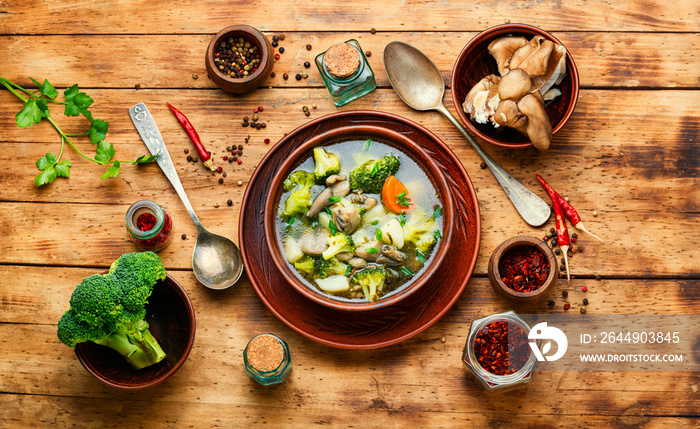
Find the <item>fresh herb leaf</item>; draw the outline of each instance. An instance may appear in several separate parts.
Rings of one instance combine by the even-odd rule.
[[[372,140],[371,139],[367,139],[365,142],[363,149],[365,151],[369,150],[370,149],[372,144]]]
[[[375,163],[371,172],[370,174],[372,178],[373,177],[374,177],[378,174],[379,170],[378,163],[379,162]]]
[[[107,162],[112,159],[115,154],[114,148],[112,144],[105,141],[106,140],[101,140],[97,145],[96,154],[95,158],[99,163],[103,163]],[[107,176],[110,177],[115,177],[113,176]]]
[[[36,79],[30,77],[30,79],[37,86],[40,93],[46,96],[51,99],[55,99],[59,92],[52,86],[46,78],[43,84],[39,83]]]
[[[97,144],[102,141],[106,138],[106,134],[108,131],[108,124],[105,120],[96,119],[92,123],[89,129],[89,134],[90,140],[92,144]]]
[[[56,163],[56,155],[53,153],[47,153],[44,157],[40,158],[36,163],[37,168],[40,170],[45,170],[50,167],[53,167]]]
[[[70,168],[72,165],[70,161],[68,160],[62,160],[54,166],[54,168],[58,177],[62,177],[69,178],[70,174]]]
[[[342,197],[340,196],[333,196],[328,198],[329,203],[334,204],[341,201],[342,199]]]
[[[378,225],[379,221],[380,220],[375,220],[370,224],[374,226]]]
[[[319,224],[320,226],[320,223],[317,218],[313,218],[312,220],[311,218],[311,226],[314,230]]]
[[[134,161],[133,160],[132,164],[136,164],[149,163],[153,161],[157,158],[157,155],[142,155]]]
[[[420,251],[417,251],[416,254],[416,259],[423,264],[425,264],[426,260],[426,258],[424,254]]]
[[[402,273],[407,276],[413,276],[414,273],[412,271],[405,267],[402,267],[398,270]]]
[[[401,227],[404,227],[406,223],[406,216],[405,212],[403,212],[399,214],[399,220]]]
[[[65,116],[77,116],[81,113],[86,113],[88,107],[95,101],[85,93],[80,91],[77,83],[64,91],[65,100],[66,102],[64,112]]]
[[[376,229],[375,235],[377,240],[380,241],[381,241],[382,237],[382,231],[380,229]]]
[[[99,179],[104,180],[111,177],[117,177],[119,173],[120,169],[120,163],[119,161],[115,161]]]
[[[379,251],[379,250],[373,247],[369,247],[371,248],[366,249],[366,252],[371,254],[376,253]]]
[[[329,229],[331,233],[331,235],[335,236],[337,233],[338,232],[336,227],[333,221],[329,222]]]
[[[18,127],[25,128],[40,122],[42,118],[45,118],[49,116],[48,102],[44,99],[30,98],[24,105],[23,109],[16,114],[16,120]]]
[[[288,218],[286,222],[288,226],[292,226],[295,222],[296,218],[295,216],[292,216]]]
[[[324,210],[329,216],[332,216],[332,212],[330,208],[329,207],[325,207]]]
[[[441,208],[438,204],[434,210],[433,217],[433,219],[435,219],[439,218],[442,214]]]
[[[57,176],[57,174],[54,167],[52,166],[44,170],[37,176],[35,178],[35,183],[37,187],[47,184],[51,183]]]
[[[350,275],[352,272],[353,267],[349,265],[346,268],[345,275],[346,277]]]
[[[433,234],[437,241],[438,240],[439,240],[442,236],[439,230],[435,230],[433,233]]]
[[[411,202],[410,198],[407,197],[405,191],[402,192],[396,196],[396,201],[397,205],[404,207],[406,207],[410,206]]]

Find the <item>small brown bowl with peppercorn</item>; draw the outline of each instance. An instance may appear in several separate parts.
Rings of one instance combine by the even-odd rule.
[[[460,119],[470,131],[484,141],[494,145],[511,149],[534,147],[543,152],[549,147],[553,136],[565,125],[575,109],[579,92],[579,75],[571,53],[552,35],[536,27],[524,24],[506,24],[490,28],[477,35],[465,46],[455,62],[452,81],[452,98]]]
[[[228,92],[239,94],[250,92],[258,87],[269,77],[274,65],[271,43],[261,32],[254,28],[246,25],[236,25],[225,28],[215,35],[207,48],[205,62],[208,75],[217,86]]]
[[[491,285],[498,294],[510,300],[524,303],[536,303],[545,298],[551,291],[557,280],[556,259],[552,249],[541,240],[530,236],[517,236],[507,240],[497,247],[491,256],[488,265],[488,275]]]

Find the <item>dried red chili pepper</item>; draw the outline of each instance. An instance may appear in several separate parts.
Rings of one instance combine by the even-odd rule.
[[[166,103],[176,117],[178,121],[185,130],[193,143],[204,165],[212,171],[217,170],[213,165],[210,153],[206,150],[193,126],[185,115],[168,103]]]
[[[546,257],[541,251],[534,247],[528,246],[517,246],[508,250],[503,256],[499,262],[499,273],[503,281],[509,288],[519,292],[531,292],[541,287],[545,282],[549,275],[550,267]]]
[[[142,231],[150,231],[155,226],[156,222],[156,218],[153,214],[145,212],[139,215],[137,219],[137,227]]]
[[[528,361],[531,352],[529,347],[527,335],[520,326],[503,321],[494,321],[479,331],[474,341],[474,353],[478,362],[484,370],[496,375],[507,375],[515,373],[522,369]]]
[[[548,192],[552,191],[556,197],[560,204],[563,210],[566,217],[571,223],[575,228],[592,236],[602,242],[604,241],[586,229],[582,223],[581,219],[579,215],[572,205],[567,201],[559,194],[538,174],[536,174],[537,179],[541,184]]]

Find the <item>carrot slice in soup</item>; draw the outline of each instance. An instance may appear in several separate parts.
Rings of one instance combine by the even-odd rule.
[[[413,209],[414,205],[413,201],[408,194],[408,192],[404,185],[394,176],[389,176],[384,183],[382,190],[382,201],[387,208],[391,211],[398,214],[411,211]]]

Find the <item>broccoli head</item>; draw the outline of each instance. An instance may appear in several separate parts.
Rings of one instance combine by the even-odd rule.
[[[340,170],[340,160],[338,156],[332,153],[327,153],[324,148],[318,147],[314,149],[313,153],[315,165],[313,172],[316,183],[324,185],[327,178],[332,175],[339,174]]]
[[[286,201],[285,200],[284,210],[281,215],[284,218],[289,218],[297,215],[298,214],[305,214],[311,205],[311,194],[310,187],[301,187],[290,194]]]
[[[350,181],[351,189],[355,190],[360,189],[367,193],[372,193],[376,194],[381,193],[382,188],[384,183],[388,177],[396,174],[400,166],[400,162],[398,158],[392,155],[387,155],[376,161],[372,160],[359,165],[350,172]]]
[[[377,301],[379,297],[378,294],[383,288],[386,277],[385,271],[377,268],[369,268],[356,272],[350,279],[351,283],[361,286],[366,299],[371,302]]]
[[[70,307],[60,320],[57,329],[57,335],[60,341],[73,348],[78,343],[89,341],[112,348],[124,356],[134,369],[140,369],[162,361],[166,355],[150,332],[148,323],[145,319],[146,313],[145,305],[153,290],[153,286],[160,280],[165,278],[165,270],[159,257],[154,252],[144,252],[124,255],[112,265],[107,275],[93,275],[86,278],[77,286],[70,299]]]
[[[315,179],[313,174],[302,170],[297,170],[289,175],[287,179],[284,182],[283,186],[284,190],[288,192],[293,190],[298,187],[309,187],[309,188],[315,184]]]
[[[327,243],[329,247],[322,254],[322,258],[327,260],[335,256],[339,253],[344,252],[349,252],[354,253],[355,247],[353,240],[351,236],[345,233],[340,232],[333,235],[328,236]]]
[[[416,248],[421,252],[426,255],[428,254],[437,241],[437,238],[435,232],[438,230],[426,233],[421,236],[420,239],[415,242]]]
[[[404,241],[416,244],[424,235],[428,233],[432,235],[439,228],[438,224],[434,218],[423,210],[418,209],[408,215],[408,218],[403,228],[404,234]]]
[[[301,272],[306,274],[312,277],[315,270],[315,259],[309,255],[305,255],[305,256],[295,263],[294,264],[295,268]]]
[[[318,258],[315,260],[314,273],[314,278],[319,278],[324,279],[330,276],[334,275],[345,274],[347,267],[347,265],[341,262],[335,257],[331,257],[330,259]]]

